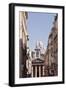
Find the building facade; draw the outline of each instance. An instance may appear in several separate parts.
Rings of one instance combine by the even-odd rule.
[[[44,69],[45,75],[43,76],[48,76],[49,74],[49,57],[48,46],[47,49],[46,49],[44,57],[45,61],[45,71]]]
[[[31,76],[34,77],[43,77],[44,75],[44,61],[39,58],[37,58],[33,60],[32,63],[32,71]]]
[[[19,14],[19,65],[20,63],[19,67],[20,65],[19,70],[19,77],[21,78],[26,77],[27,69],[26,70],[26,66],[27,52],[27,35],[28,37],[27,28],[27,22],[28,16],[27,12],[20,11]]]
[[[27,57],[28,57],[26,61],[27,74],[27,77],[31,77],[32,67],[32,60],[31,55],[31,51],[28,47],[27,53]]]
[[[43,77],[44,75],[44,51],[43,53],[44,50],[43,43],[40,41],[39,40],[36,44],[36,48],[35,48],[33,52],[32,50],[32,69],[31,76],[34,77]]]
[[[53,23],[53,26],[50,33],[48,38],[48,42],[47,49],[45,53],[45,66],[46,70],[45,68],[45,74],[47,71],[46,77],[47,75],[50,76],[54,76],[58,75],[58,15],[56,15]],[[46,64],[47,64],[47,65],[46,66]]]

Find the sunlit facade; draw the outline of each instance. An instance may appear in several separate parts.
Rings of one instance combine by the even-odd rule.
[[[19,70],[20,68],[19,72],[20,70],[19,75],[19,77],[22,78],[22,77],[26,77],[27,69],[26,70],[26,66],[27,52],[27,35],[28,37],[27,28],[27,22],[28,16],[27,12],[22,12],[24,11],[20,12],[19,13],[19,59],[20,65]]]

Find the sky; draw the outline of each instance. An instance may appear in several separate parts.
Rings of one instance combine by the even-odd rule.
[[[30,49],[34,49],[36,45],[36,41],[42,41],[44,45],[44,48],[46,48],[48,41],[48,37],[52,27],[54,19],[54,17],[56,14],[51,13],[47,13],[33,12],[28,12],[28,17],[27,26],[29,38],[29,45]]]

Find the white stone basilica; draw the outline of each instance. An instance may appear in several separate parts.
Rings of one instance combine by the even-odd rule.
[[[28,72],[26,73],[32,77],[43,77],[44,75],[44,52],[45,52],[43,43],[41,42],[43,41],[38,41],[37,40],[35,49],[31,51],[30,49],[29,52],[29,59],[27,61],[27,66]]]
[[[44,51],[45,53],[44,47],[42,41],[38,41],[36,42],[36,46],[34,50],[33,52],[32,50],[32,69],[31,76],[34,77],[40,77],[44,76]]]

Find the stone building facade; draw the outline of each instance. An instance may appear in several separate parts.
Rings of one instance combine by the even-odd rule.
[[[47,49],[45,53],[45,73],[46,75],[44,76],[54,76],[58,75],[58,15],[56,15],[53,23],[53,26],[50,33],[48,38],[48,42]]]
[[[26,54],[27,50],[27,35],[28,37],[27,28],[27,22],[28,16],[27,12],[20,11],[19,14],[19,65],[20,63],[19,67],[20,65],[19,70],[19,77],[21,78],[26,77],[27,69],[26,70],[26,65],[27,53]]]
[[[34,77],[43,77],[44,75],[44,61],[39,58],[37,58],[33,60],[32,63],[32,71],[31,76]]]
[[[27,73],[27,77],[31,77],[32,67],[32,60],[31,55],[31,51],[28,47],[27,52],[27,58],[26,63]]]
[[[48,46],[47,48],[44,56],[45,62],[45,71],[44,69],[45,75],[43,76],[48,76],[49,74],[49,57]]]
[[[35,47],[34,51],[32,51],[32,69],[31,76],[34,77],[43,77],[44,75],[44,51],[43,53],[44,49],[43,44],[41,41],[38,41],[36,45],[36,49]]]

